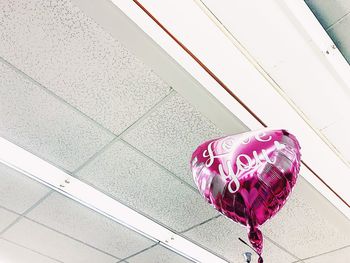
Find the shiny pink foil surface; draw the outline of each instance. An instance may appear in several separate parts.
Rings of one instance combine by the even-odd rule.
[[[285,130],[272,130],[264,129],[264,130],[223,137],[205,142],[196,149],[191,158],[191,166],[194,180],[202,196],[221,213],[227,217],[247,227],[250,242],[260,256],[259,262],[263,262],[262,258],[263,238],[259,226],[272,217],[282,208],[296,183],[300,167],[300,145],[294,136]]]

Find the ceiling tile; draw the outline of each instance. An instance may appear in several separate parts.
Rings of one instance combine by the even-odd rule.
[[[90,120],[46,92],[30,80],[15,71],[7,65],[0,62],[0,136],[1,136],[48,161],[53,163],[70,171],[75,169],[111,140],[113,136]]]
[[[350,12],[350,1],[346,0],[305,0],[305,2],[309,7],[315,15],[324,28],[328,29],[327,28],[332,25],[342,17],[346,14]]]
[[[117,141],[84,168],[77,173],[79,178],[90,183],[131,207],[178,231],[184,230],[194,225],[202,222],[216,215],[216,211],[204,202],[200,195],[189,187],[185,185],[153,162],[132,148],[121,141]]]
[[[348,137],[350,133],[350,118],[348,115],[348,118],[338,122],[322,130],[322,132],[331,142],[339,151],[341,153],[342,153],[346,160],[350,163],[350,141]]]
[[[348,245],[350,245],[350,221],[338,210],[331,204],[315,189],[301,177],[300,177],[291,197],[286,204],[273,219],[265,223],[262,229],[264,233],[277,243],[286,248],[292,253],[300,258],[305,258],[316,255]]]
[[[48,193],[49,189],[41,184],[36,182],[35,181],[5,165],[0,163],[0,205],[15,212],[19,213],[23,213]]]
[[[188,263],[193,262],[168,249],[159,245],[157,245],[137,255],[127,259],[128,263],[143,263],[147,262],[158,263]]]
[[[14,213],[4,209],[0,207],[0,232],[2,231],[13,222],[18,218],[18,215]],[[0,262],[2,262],[1,259],[0,257]]]
[[[224,217],[219,217],[188,231],[184,235],[189,238],[210,250],[227,259],[233,262],[244,262],[243,253],[248,252],[252,252],[253,254],[252,262],[257,262],[258,259],[255,253],[253,252],[245,245],[238,240],[239,237],[247,241],[247,232],[244,227]],[[264,262],[273,263],[278,263],[282,262],[284,263],[297,261],[296,259],[273,244],[266,239],[264,239],[264,249],[263,254]]]
[[[189,161],[193,152],[199,144],[206,140],[222,136],[224,134],[214,126],[214,124],[204,117],[185,100],[178,94],[176,93],[168,98],[167,101],[157,108],[150,116],[139,123],[131,130],[126,133],[123,139],[134,146],[153,159],[160,163],[179,177],[194,186],[191,172],[189,168]],[[236,132],[241,132],[241,124]]]
[[[21,263],[25,262],[28,263],[57,263],[58,261],[49,258],[44,256],[25,248],[2,239],[0,239],[0,262],[5,263]]]
[[[68,0],[54,1],[39,0],[22,2],[12,0],[0,2],[0,43],[0,55],[68,102],[112,131],[117,134],[121,132],[141,116],[169,92],[169,86],[117,41],[104,31],[94,22]]]
[[[43,226],[26,219],[22,219],[3,234],[3,238],[35,251],[66,263],[94,263],[98,262],[109,263],[115,263],[117,259],[72,239],[62,234],[58,233]]]
[[[120,258],[124,258],[150,246],[155,243],[137,233],[109,219],[58,193],[53,193],[38,206],[25,216],[75,238],[108,253]]]
[[[333,252],[318,256],[310,259],[304,260],[302,261],[305,263],[327,263],[346,262],[350,257],[350,247],[345,248],[341,249],[340,249]]]
[[[347,16],[338,23],[336,24],[327,31],[336,45],[350,65],[350,36],[349,32],[350,24],[350,14],[347,15]]]

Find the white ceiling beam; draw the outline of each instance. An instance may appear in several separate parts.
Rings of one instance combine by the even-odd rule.
[[[150,239],[160,243],[172,250],[196,262],[206,262],[210,263],[214,262],[223,263],[228,262],[177,234],[147,217],[139,213],[74,177],[61,170],[18,146],[0,137],[0,162],[49,187],[93,210],[145,236]]]

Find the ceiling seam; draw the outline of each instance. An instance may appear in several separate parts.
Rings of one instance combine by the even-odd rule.
[[[122,138],[120,140],[130,148],[140,154],[147,159],[173,177],[179,181],[183,184],[189,187],[189,188],[197,193],[198,193],[198,191],[195,187],[191,185],[186,181],[181,178],[164,166],[140,150],[136,147],[132,145],[126,141]]]
[[[300,262],[302,259],[293,253],[288,250],[283,246],[278,243],[266,235],[264,235],[264,239],[265,238],[268,240],[277,247],[279,248],[293,257],[298,261],[296,262]]]
[[[115,136],[115,134],[111,131],[95,120],[80,110],[75,107],[71,104],[39,82],[27,74],[23,71],[19,69],[14,65],[1,56],[0,57],[0,61],[11,68],[12,69],[21,76],[32,83],[37,86],[42,90],[56,99],[62,103],[67,106],[75,112],[79,114],[87,120],[103,130],[110,135]]]
[[[108,252],[98,248],[92,245],[81,240],[70,235],[60,231],[56,229],[42,223],[26,216],[22,217],[37,224],[54,232],[69,238],[79,243],[96,250],[102,253],[112,257],[118,260],[120,260],[120,258],[116,256],[111,254]],[[75,202],[77,201],[72,200]]]
[[[47,88],[42,84],[34,79],[30,76],[18,68],[1,56],[0,57],[0,61],[11,68],[17,73],[25,78],[45,92],[50,95],[82,116],[91,122],[96,126],[103,129],[105,131],[110,135],[114,137],[112,140],[96,152],[88,159],[83,163],[72,171],[69,171],[60,166],[47,160],[45,160],[64,171],[70,174],[73,174],[79,171],[99,155],[99,153],[103,152],[105,148],[109,146],[114,141],[119,138],[131,129],[140,121],[141,121],[154,111],[156,107],[162,104],[168,98],[176,92],[170,87],[169,92],[157,102],[145,113],[132,123],[120,133],[116,134],[111,131],[95,120],[69,103],[59,96]]]
[[[326,28],[324,28],[327,33],[335,26],[340,23],[349,15],[350,15],[350,11],[348,12],[341,17],[337,20],[331,25]],[[317,16],[315,16],[317,19],[318,20]]]
[[[64,263],[66,263],[60,260],[59,260],[47,255],[40,252],[27,247],[22,245],[15,242],[2,237],[0,237],[0,239],[3,239],[5,241],[15,245],[23,248],[36,254],[38,254],[42,256],[46,257],[57,262]]]
[[[71,104],[61,97],[36,80],[20,69],[4,58],[4,57],[0,56],[0,61],[11,68],[17,73],[22,76],[29,81],[40,88],[47,93],[65,105],[72,109],[77,113],[81,115],[86,119],[93,123],[96,126],[100,128],[106,132],[110,135],[115,136],[120,136],[127,131],[135,124],[140,120],[141,120],[149,113],[153,111],[156,106],[161,105],[162,101],[164,100],[174,93],[175,91],[171,86],[167,86],[169,90],[166,94],[155,103],[143,114],[134,121],[121,132],[119,134],[112,131],[107,128],[96,120],[91,117]]]
[[[120,137],[124,136],[134,128],[138,125],[137,124],[141,122],[148,117],[160,107],[168,101],[171,97],[176,96],[174,95],[178,93],[173,89],[171,88],[169,92],[162,98],[157,102],[147,111],[141,116],[132,123],[120,133],[116,136]]]
[[[183,234],[191,230],[207,223],[222,216],[223,215],[219,214],[202,222],[192,226],[178,233],[182,235]]]
[[[111,141],[106,144],[101,148],[97,151],[84,162],[74,170],[70,173],[75,177],[77,177],[76,174],[77,173],[80,171],[95,160],[99,156],[110,148],[115,142],[119,140],[119,137],[114,137]]]
[[[133,127],[137,126],[138,123],[149,116],[152,113],[161,105],[167,101],[172,95],[175,91],[173,90],[169,90],[171,91],[160,100],[156,103],[145,113],[126,128],[118,135],[114,134],[115,137],[108,143],[101,148],[101,149],[97,151],[88,159],[78,167],[70,173],[75,175],[85,167],[88,165],[106,151],[116,142],[120,140],[122,136],[123,136],[129,131],[133,129]]]
[[[27,209],[21,214],[19,214],[19,217],[18,217],[10,224],[4,229],[0,232],[0,236],[1,236],[16,224],[22,219],[26,216],[25,215],[31,211],[41,203],[50,195],[55,191],[51,189],[50,189],[48,193],[47,193],[37,201],[31,206]]]
[[[160,241],[156,242],[158,243],[153,244],[153,245],[141,250],[126,257],[125,257],[116,263],[123,262],[126,260],[130,259],[130,258],[140,254],[154,247],[159,245],[160,243]]]
[[[348,246],[345,246],[329,251],[319,254],[309,257],[304,258],[301,260],[308,260],[310,259],[319,257],[327,254],[331,254],[331,253],[345,249],[350,248],[350,245],[346,245]]]
[[[4,206],[0,204],[0,208],[5,210],[11,213],[13,213],[19,216],[21,215],[21,214]]]

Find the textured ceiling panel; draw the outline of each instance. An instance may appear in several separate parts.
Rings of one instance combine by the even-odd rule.
[[[57,263],[58,261],[49,258],[39,254],[30,250],[17,245],[2,239],[0,239],[0,262],[7,263],[19,263],[23,262],[30,263]]]
[[[143,252],[132,257],[126,260],[130,263],[147,263],[145,262],[154,263],[188,263],[193,262],[175,253],[164,247],[157,245]]]
[[[302,178],[300,178],[290,199],[282,210],[277,214],[275,218],[265,224],[262,231],[273,240],[279,244],[286,248],[300,258],[305,258],[327,252],[343,246],[350,245],[350,227],[349,220],[334,207],[318,192]]]
[[[345,262],[349,261],[350,257],[350,247],[348,247],[346,248],[340,249],[333,252],[306,260],[302,261],[305,263],[338,263]]]
[[[87,17],[67,0],[57,1],[36,0],[28,1],[5,0],[0,2],[0,55],[17,67],[82,111],[112,131],[117,134],[125,129],[169,92],[169,87],[157,76],[150,69],[146,67],[118,42],[100,28],[97,24]]]
[[[348,0],[305,0],[306,3],[318,19],[324,28],[326,29],[332,25],[345,15],[349,13],[350,11],[350,1]]]
[[[83,244],[64,235],[56,232],[36,223],[26,219],[21,219],[21,220],[4,233],[2,237],[6,239],[45,255],[64,262],[65,263],[94,263],[98,262],[109,263],[114,263],[118,260],[93,248]]]
[[[5,209],[1,208],[0,209],[0,232],[1,232],[8,226],[17,219],[18,215]],[[1,263],[1,259],[0,257],[0,261]]]
[[[32,180],[20,173],[0,163],[0,204],[1,206],[18,213],[23,213],[48,193],[49,189],[42,185]]]
[[[219,217],[197,227],[183,234],[186,236],[210,250],[233,262],[243,262],[243,253],[248,251],[252,252],[249,248],[238,240],[238,236],[245,240],[246,240],[247,231],[244,227],[235,223],[224,217]],[[273,263],[284,263],[297,261],[296,259],[265,239],[264,242],[264,262]],[[253,256],[252,262],[257,262],[257,258],[255,254]]]
[[[26,216],[32,219],[66,234],[106,252],[120,258],[124,258],[148,247],[155,243],[137,233],[83,206],[72,200],[57,193],[53,193]]]
[[[328,30],[327,31],[329,35],[330,35],[334,42],[348,62],[350,65],[350,14],[347,15],[347,16],[342,19]],[[350,7],[350,1],[348,1],[349,5]]]
[[[0,136],[1,136],[35,154],[42,158],[51,162],[67,170],[74,170],[98,150],[110,141],[113,137],[112,135],[72,108],[58,99],[48,93],[29,79],[20,74],[0,60]]]
[[[123,142],[117,141],[79,172],[78,177],[90,183],[115,197],[116,199],[133,208],[178,231],[182,231],[194,225],[202,222],[216,215],[216,211],[204,202],[198,193],[191,188],[185,185],[165,170]]]
[[[189,161],[194,150],[203,141],[224,135],[216,128],[213,123],[206,119],[183,98],[179,94],[175,93],[145,119],[137,124],[132,130],[128,131],[123,138],[132,145],[164,166],[183,180],[195,186],[192,177],[189,167]],[[242,131],[239,124],[237,132]]]

